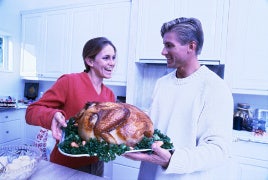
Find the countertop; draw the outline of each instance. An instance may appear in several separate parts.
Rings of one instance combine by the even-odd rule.
[[[260,143],[268,144],[268,134],[267,132],[262,135],[258,135],[253,132],[243,131],[233,130],[233,141],[247,141],[251,142]]]
[[[63,166],[47,161],[43,160],[41,160],[36,170],[29,179],[32,180],[41,180],[48,179],[67,180],[77,180],[81,179],[96,180],[104,180],[105,178],[100,177],[83,172],[76,170]]]

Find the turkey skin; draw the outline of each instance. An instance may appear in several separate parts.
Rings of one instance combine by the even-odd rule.
[[[78,125],[78,133],[80,137],[84,140],[89,141],[90,138],[96,138],[101,141],[103,140],[109,143],[114,144],[126,144],[127,146],[134,147],[137,143],[141,141],[144,136],[148,137],[152,137],[154,132],[153,124],[149,116],[138,108],[132,105],[125,103],[103,102],[90,102],[85,105],[85,107],[75,116],[75,120]]]

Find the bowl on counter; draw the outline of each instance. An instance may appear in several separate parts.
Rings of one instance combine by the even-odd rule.
[[[37,147],[25,145],[15,145],[13,146],[1,146],[0,149],[0,180],[4,179],[13,180],[13,179],[20,180],[28,179],[34,172],[36,170],[37,166],[41,159],[42,154],[40,150]]]

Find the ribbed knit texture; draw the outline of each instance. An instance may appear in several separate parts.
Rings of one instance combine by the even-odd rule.
[[[167,169],[163,169],[159,166],[154,165],[142,162],[139,179],[192,179],[208,179],[212,176],[211,172],[213,168],[223,163],[229,155],[229,146],[232,139],[233,98],[230,90],[224,81],[213,72],[209,70],[206,66],[202,66],[189,77],[181,79],[176,78],[176,70],[158,80],[155,87],[152,98],[152,102],[150,112],[150,116],[154,122],[155,128],[159,129],[170,137],[174,144],[175,150]]]

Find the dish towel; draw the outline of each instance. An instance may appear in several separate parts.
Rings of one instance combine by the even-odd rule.
[[[49,161],[50,157],[50,154],[52,150],[55,145],[56,141],[55,140],[52,136],[52,132],[50,130],[43,128],[42,127],[36,137],[36,139],[34,145],[35,146],[39,148],[42,153],[42,159],[45,160]]]

